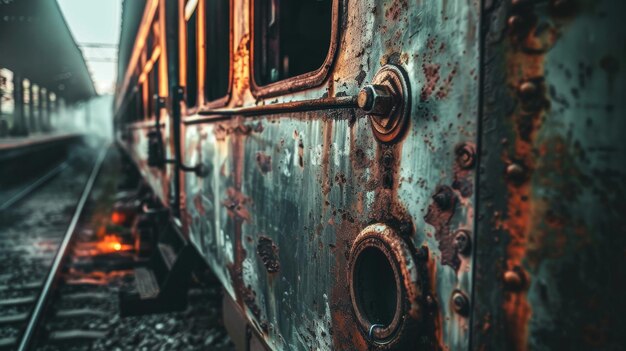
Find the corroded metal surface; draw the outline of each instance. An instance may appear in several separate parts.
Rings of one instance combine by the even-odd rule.
[[[623,320],[609,312],[624,309],[617,278],[623,275],[624,199],[625,148],[618,138],[625,129],[623,62],[625,30],[617,25],[625,6],[620,1],[602,0],[405,1],[341,0],[336,1],[337,41],[322,70],[328,78],[271,84],[271,98],[251,92],[251,0],[232,2],[231,89],[226,105],[182,109],[182,164],[206,164],[206,176],[181,171],[181,227],[214,271],[261,341],[276,350],[324,349],[359,350],[400,348],[501,350],[506,349],[619,349]],[[402,244],[374,243],[384,256],[364,255],[390,264],[389,296],[393,310],[412,322],[395,329],[389,311],[357,306],[362,296],[349,290],[363,285],[350,273],[361,252],[356,241],[365,228],[377,224],[390,230]],[[372,118],[381,127],[391,122],[384,115],[369,117],[371,98],[389,105],[388,91],[375,91],[380,82],[374,77],[388,64],[406,73],[408,121],[393,139],[379,141],[372,130]],[[149,171],[145,161],[146,139],[137,131],[129,148],[151,184],[167,196],[173,172]],[[168,150],[172,150],[178,134],[168,119]],[[385,324],[367,319],[377,315]],[[377,299],[378,294],[366,294],[365,299]]]
[[[235,5],[234,44],[234,87],[230,107],[258,105],[356,95],[386,63],[397,65],[407,72],[412,110],[402,140],[385,146],[376,141],[368,118],[356,108],[319,107],[318,111],[280,112],[252,117],[238,116],[212,121],[189,116],[184,139],[185,163],[201,161],[212,166],[211,176],[200,178],[186,174],[184,222],[192,240],[223,281],[227,291],[243,307],[249,319],[270,346],[276,349],[369,349],[374,344],[355,318],[347,281],[349,252],[358,234],[371,223],[381,222],[396,229],[419,258],[421,296],[416,296],[423,319],[403,331],[413,344],[429,348],[467,348],[469,344],[468,316],[454,312],[451,299],[456,290],[471,295],[471,255],[461,255],[452,240],[460,229],[473,236],[473,188],[474,170],[471,164],[460,165],[455,147],[477,144],[478,82],[478,5],[434,2],[411,3],[400,1],[369,2],[359,1],[340,1],[339,49],[328,78],[321,86],[264,100],[254,99],[248,86],[249,5]],[[449,204],[445,211],[431,209],[441,188],[449,190]]]
[[[626,32],[620,22],[626,7],[622,1],[551,0],[547,1],[494,1],[485,3],[485,22],[488,26],[485,34],[484,79],[480,173],[476,278],[473,321],[474,349],[487,350],[563,349],[574,350],[617,350],[624,346],[624,319],[621,315],[625,307],[616,278],[624,275],[623,254],[625,229],[624,184],[626,148],[621,140],[626,129],[624,94],[626,90],[623,67],[626,57],[623,45]]]

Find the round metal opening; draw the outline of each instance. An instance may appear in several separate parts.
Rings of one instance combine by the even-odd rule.
[[[394,269],[385,254],[377,248],[373,247],[366,247],[360,254],[356,260],[354,270],[353,282],[357,303],[357,307],[370,324],[377,324],[385,327],[389,326],[392,322],[396,313],[396,308],[398,300],[398,292],[400,287],[397,284]]]
[[[416,268],[409,246],[391,227],[379,223],[370,225],[362,230],[356,238],[350,252],[348,263],[348,281],[354,314],[361,331],[368,341],[385,349],[410,344],[406,330],[413,328],[421,317],[418,300],[421,295]]]

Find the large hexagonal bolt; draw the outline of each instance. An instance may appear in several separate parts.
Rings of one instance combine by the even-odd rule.
[[[389,87],[385,85],[371,84],[362,88],[358,95],[357,100],[358,105],[366,114],[388,117],[394,106],[394,96]]]

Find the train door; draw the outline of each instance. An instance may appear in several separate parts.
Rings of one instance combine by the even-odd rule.
[[[172,154],[172,145],[170,127],[171,125],[166,107],[166,102],[168,95],[168,59],[166,53],[165,1],[154,0],[146,2],[141,19],[138,25],[132,50],[128,58],[125,76],[121,79],[120,98],[116,101],[119,114],[117,123],[124,126],[118,138],[122,139],[120,144],[136,164],[143,177],[164,204],[168,204],[172,193],[172,179],[175,172],[175,165],[166,163],[166,159]]]
[[[254,338],[236,342],[240,348],[261,343],[272,349],[367,349],[408,347],[464,349],[469,346],[469,316],[472,287],[472,250],[474,219],[479,66],[479,3],[437,2],[306,0],[295,2],[276,0],[251,0],[232,3],[230,99],[220,108],[202,103],[183,119],[185,162],[206,164],[208,170],[203,177],[190,173],[185,176],[185,220],[193,241],[223,283],[232,306],[242,314]],[[185,6],[187,26],[195,14]]]

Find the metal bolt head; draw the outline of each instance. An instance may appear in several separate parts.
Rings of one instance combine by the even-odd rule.
[[[467,316],[469,313],[469,300],[465,294],[460,291],[455,291],[452,296],[451,302],[452,304],[452,309],[458,314],[462,316]]]
[[[503,278],[504,285],[506,290],[513,291],[518,291],[522,289],[524,285],[524,280],[521,274],[518,270],[512,269],[514,270],[508,270],[504,273]]]
[[[507,23],[510,29],[514,31],[520,30],[524,25],[524,20],[521,16],[517,15],[512,15],[514,16],[509,17],[507,21]]]
[[[538,92],[538,88],[536,84],[530,81],[526,81],[519,85],[519,93],[522,98],[530,98],[536,96]]]
[[[457,162],[461,168],[466,169],[472,168],[475,163],[475,148],[472,144],[464,143],[456,148],[455,153]]]
[[[209,175],[210,171],[210,169],[208,165],[202,162],[199,162],[194,168],[194,173],[199,177],[205,177]]]
[[[469,253],[471,246],[471,240],[469,234],[466,230],[460,230],[456,232],[454,240],[454,245],[458,252],[461,254],[465,255]]]
[[[434,201],[441,210],[446,210],[450,208],[452,203],[452,196],[451,191],[448,187],[444,187],[436,193],[433,197]]]
[[[525,171],[523,166],[517,163],[512,163],[507,166],[506,171],[507,178],[515,182],[520,182],[524,180],[525,176]]]
[[[371,115],[386,117],[389,115],[393,108],[394,103],[393,94],[388,86],[384,85],[372,84],[374,85],[368,85],[362,88],[357,97],[357,104],[363,111]]]

